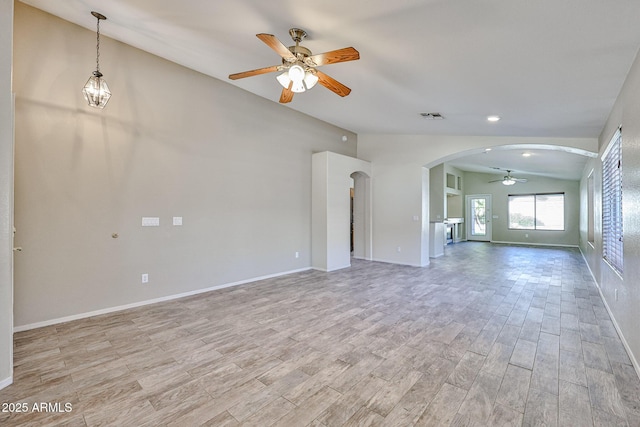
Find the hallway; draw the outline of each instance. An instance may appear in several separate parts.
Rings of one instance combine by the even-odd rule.
[[[41,425],[243,425],[320,426],[363,425],[559,425],[563,426],[616,425],[640,426],[640,383],[578,249],[519,247],[470,242],[446,246],[445,255],[423,268],[353,260],[353,267],[330,273],[308,271],[163,303],[15,334],[15,383],[0,392],[0,403],[28,402],[28,413],[0,413],[0,424],[7,426],[32,422]],[[72,411],[55,414],[32,412],[32,404],[41,402],[71,403]]]

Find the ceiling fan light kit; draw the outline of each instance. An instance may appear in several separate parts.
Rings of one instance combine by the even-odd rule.
[[[294,64],[289,69],[278,76],[276,78],[283,88],[288,89],[295,93],[302,93],[313,88],[318,81],[318,77],[310,70],[305,71],[300,65]]]
[[[352,90],[315,68],[319,66],[360,59],[358,51],[350,47],[315,55],[307,48],[299,44],[307,37],[306,31],[296,28],[292,28],[288,32],[296,45],[287,47],[271,34],[262,33],[255,35],[282,57],[282,64],[228,75],[230,79],[234,80],[272,72],[282,72],[275,78],[283,88],[280,99],[281,103],[291,102],[294,93],[302,93],[313,88],[318,83],[342,97],[347,96]]]

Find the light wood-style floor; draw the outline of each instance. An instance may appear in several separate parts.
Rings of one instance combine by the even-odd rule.
[[[353,260],[353,267],[332,273],[309,271],[112,314],[15,334],[15,383],[0,392],[0,403],[27,403],[28,413],[0,413],[0,425],[237,426],[345,426],[368,425],[405,426],[487,425],[640,426],[640,383],[579,252],[574,249],[515,247],[471,242],[446,247],[446,255],[421,268]],[[71,412],[33,412],[33,403],[59,403],[58,411],[71,403]]]

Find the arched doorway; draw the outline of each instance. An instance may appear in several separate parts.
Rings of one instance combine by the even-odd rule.
[[[371,225],[370,221],[371,213],[371,204],[370,196],[371,192],[370,185],[370,177],[363,172],[358,171],[351,174],[353,181],[353,195],[351,211],[351,238],[353,245],[352,256],[357,259],[362,259],[371,260]]]

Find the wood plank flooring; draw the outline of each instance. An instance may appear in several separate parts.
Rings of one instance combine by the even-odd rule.
[[[15,334],[15,383],[0,392],[0,410],[0,425],[135,426],[487,426],[640,426],[640,383],[579,252],[575,249],[517,247],[471,242],[447,246],[446,255],[421,268],[354,260],[351,268],[329,273],[309,271],[107,315],[47,327]],[[17,403],[27,412],[15,412]]]

